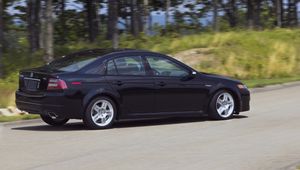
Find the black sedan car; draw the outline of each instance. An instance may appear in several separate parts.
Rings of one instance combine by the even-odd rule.
[[[121,49],[117,50],[107,49],[96,49],[79,52],[65,56],[42,67],[31,69],[21,71],[19,77],[19,88],[16,93],[16,104],[19,109],[34,114],[40,114],[42,119],[47,123],[54,126],[63,125],[70,119],[83,119],[83,121],[89,128],[98,129],[111,127],[115,121],[123,119],[129,119],[196,115],[207,113],[211,118],[219,120],[227,119],[231,118],[234,114],[249,110],[250,93],[246,86],[239,81],[222,76],[198,72],[186,65],[172,58],[162,54],[141,50]]]

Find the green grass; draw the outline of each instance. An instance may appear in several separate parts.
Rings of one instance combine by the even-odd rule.
[[[254,31],[234,31],[215,33],[202,33],[184,36],[175,34],[162,36],[161,35],[151,36],[140,35],[140,37],[134,37],[126,35],[122,35],[120,39],[120,48],[129,48],[144,49],[169,54],[175,54],[182,51],[196,48],[204,50],[199,52],[202,57],[194,58],[190,62],[195,63],[194,68],[203,72],[214,73],[228,76],[243,80],[250,87],[259,87],[272,84],[284,83],[286,82],[300,80],[300,29],[274,29],[276,30]],[[40,51],[33,54],[28,53],[28,48],[25,44],[26,38],[23,37],[19,49],[12,49],[6,53],[3,58],[4,70],[6,75],[5,79],[0,79],[0,107],[14,106],[14,93],[18,84],[18,71],[22,69],[39,66],[43,64],[43,53]],[[92,44],[85,42],[77,42],[64,45],[55,46],[56,56],[60,56],[84,49],[99,48],[107,48],[111,47],[111,42],[99,38],[98,42]]]
[[[14,103],[15,97],[15,91],[17,87],[17,83],[13,82],[9,82],[5,80],[0,80],[0,108],[1,108],[9,106],[13,106],[16,104]]]
[[[206,58],[212,58],[203,62],[195,61],[197,64],[196,69],[200,70],[204,72],[209,72],[221,74],[242,79],[268,79],[286,77],[290,77],[300,75],[300,50],[299,46],[300,42],[300,29],[274,29],[276,30],[254,31],[244,31],[213,33],[202,33],[184,36],[179,35],[175,36],[151,36],[153,37],[142,36],[138,38],[134,38],[129,36],[122,36],[120,46],[123,48],[131,48],[144,49],[169,54],[174,54],[178,52],[195,48],[209,49],[209,55],[205,54]],[[71,47],[79,47],[77,45]],[[64,47],[68,49],[70,47]]]
[[[210,60],[197,63],[196,69],[200,70],[204,72],[209,72],[221,74],[242,79],[252,79],[273,78],[288,77],[300,75],[300,29],[273,29],[275,30],[253,31],[246,30],[242,31],[234,31],[215,33],[200,33],[192,35],[166,35],[146,36],[142,34],[138,37],[134,37],[127,35],[122,35],[120,39],[120,48],[129,48],[142,49],[159,52],[167,54],[175,54],[182,51],[197,48],[211,49],[209,55],[205,54],[206,58],[211,58]],[[18,50],[12,50],[7,53],[3,57],[6,75],[10,76],[11,74],[15,75],[20,69],[42,65],[43,53],[40,51],[33,54],[28,54],[25,46]],[[99,48],[111,48],[110,41],[100,39],[94,43],[81,42],[69,43],[65,45],[55,46],[56,56],[60,56],[84,49]]]
[[[27,120],[40,118],[40,116],[38,115],[21,115],[19,116],[0,116],[0,122],[9,122],[21,120]]]
[[[277,78],[271,79],[259,79],[247,80],[243,80],[243,84],[244,82],[249,88],[262,87],[269,85],[281,84],[289,82],[300,81],[300,76],[296,76],[296,77]]]

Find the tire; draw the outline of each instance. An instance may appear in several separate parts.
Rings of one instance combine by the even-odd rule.
[[[66,118],[53,118],[49,115],[40,115],[42,120],[46,123],[52,126],[61,126],[65,124],[70,120]]]
[[[236,105],[234,97],[231,93],[225,90],[219,90],[213,97],[209,105],[209,117],[215,120],[224,120],[232,118],[234,114],[236,109]]]
[[[105,129],[110,128],[113,124],[115,120],[117,112],[116,105],[110,98],[106,97],[97,97],[90,102],[86,110],[83,120],[84,124],[90,129]]]

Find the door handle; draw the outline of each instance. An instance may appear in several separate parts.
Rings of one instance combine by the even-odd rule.
[[[167,84],[164,82],[158,82],[157,85],[160,86],[165,86]]]
[[[123,83],[122,81],[114,81],[113,84],[116,85],[120,86],[124,84]]]

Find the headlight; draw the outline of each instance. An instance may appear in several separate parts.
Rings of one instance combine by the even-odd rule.
[[[237,87],[240,89],[248,89],[246,85],[242,84],[238,84]]]

